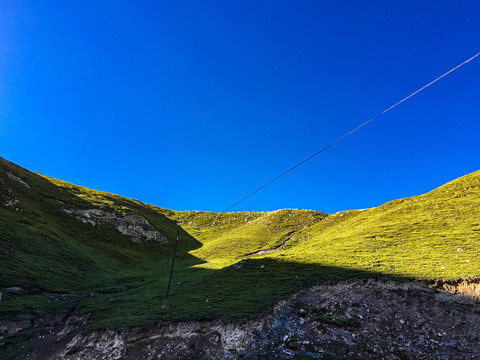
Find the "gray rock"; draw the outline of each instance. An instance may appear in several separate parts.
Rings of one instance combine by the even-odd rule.
[[[18,292],[24,290],[21,287],[17,286],[12,286],[14,287],[10,287],[5,290],[9,291]]]
[[[444,342],[440,344],[442,345],[441,346],[447,347],[450,348],[455,348],[457,347],[457,343],[455,342]]]

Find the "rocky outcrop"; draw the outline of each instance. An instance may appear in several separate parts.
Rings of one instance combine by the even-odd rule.
[[[75,336],[68,345],[64,353],[64,357],[69,358],[73,358],[79,360],[87,360],[92,359],[90,354],[103,354],[102,359],[116,360],[120,359],[125,355],[126,347],[123,335],[117,332],[110,330],[105,330],[103,331],[94,331],[86,335],[79,334]]]
[[[24,180],[17,176],[12,173],[13,172],[7,171],[7,176],[17,182],[29,189],[30,187]]]
[[[453,294],[461,295],[468,298],[474,298],[480,300],[480,279],[467,279],[463,278],[461,279],[451,280],[447,281],[443,280],[436,280],[431,282],[430,286],[440,289]]]
[[[1,196],[3,205],[6,208],[11,208],[17,211],[20,211],[20,204],[19,200],[15,199],[11,199],[6,196],[3,195]]]
[[[3,178],[0,177],[0,191],[1,189],[0,198],[0,206],[2,206],[5,208],[11,208],[16,211],[20,211],[21,209],[19,200],[15,199],[13,192],[7,187],[5,186],[5,182]],[[8,171],[6,175],[11,174],[11,176],[15,176],[11,173],[9,172]]]
[[[114,212],[110,212],[98,209],[77,210],[71,209],[61,209],[66,213],[71,214],[81,221],[93,226],[97,226],[102,223],[113,225],[119,232],[129,237],[133,242],[154,241],[165,243],[168,242],[167,238],[154,228],[146,219],[139,215],[135,214],[128,214],[124,216],[119,216]]]

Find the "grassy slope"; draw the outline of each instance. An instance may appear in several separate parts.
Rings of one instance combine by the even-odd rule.
[[[440,277],[456,277],[472,275],[478,275],[480,271],[480,212],[480,172],[475,172],[452,182],[424,195],[393,201],[376,208],[354,212],[345,212],[330,216],[327,220],[335,219],[331,226],[325,227],[325,220],[307,230],[310,239],[281,254],[295,261],[310,263],[314,263],[379,272],[392,275],[429,278]]]
[[[271,212],[257,213],[222,213],[200,212],[177,212],[170,214],[180,225],[204,245],[200,248],[191,252],[191,254],[207,262],[203,267],[210,268],[219,268],[236,262],[243,257],[262,251],[289,247],[296,243],[295,235],[298,231],[309,227],[317,223],[327,216],[327,214],[308,210],[299,210],[286,209]]]
[[[0,207],[0,232],[2,241],[0,282],[2,286],[19,286],[31,292],[68,292],[88,288],[99,280],[94,278],[103,273],[107,276],[124,269],[135,268],[141,263],[154,261],[166,251],[165,247],[157,244],[134,244],[126,237],[107,225],[95,227],[84,223],[65,213],[61,208],[88,209],[98,208],[107,211],[114,211],[118,214],[135,212],[141,214],[166,236],[170,238],[174,237],[176,223],[136,201],[125,199],[118,196],[94,191],[31,173],[3,160],[0,160],[0,187],[2,195],[19,201],[20,211],[15,211],[10,207]],[[6,175],[9,171],[27,184],[29,188]]]
[[[5,291],[1,305],[0,319],[36,318],[80,305],[80,311],[92,313],[91,326],[132,326],[164,318],[210,317],[225,316],[246,318],[253,316],[275,301],[302,287],[327,281],[361,276],[452,277],[480,275],[479,251],[480,229],[478,211],[480,203],[480,172],[471,174],[424,195],[391,202],[374,209],[344,212],[328,216],[319,212],[299,210],[283,210],[266,213],[239,213],[179,212],[159,208],[115,195],[91,190],[29,172],[0,158],[0,195],[19,200],[21,211],[0,205],[0,291]],[[135,244],[111,227],[85,224],[64,212],[61,208],[86,209],[96,208],[121,214],[135,213],[141,215],[170,240],[168,245],[151,243]],[[168,300],[163,297],[167,285],[173,241],[179,224],[182,229],[171,296]],[[26,289],[21,293],[7,292],[4,288],[15,285]],[[7,170],[23,179],[30,188],[7,176]],[[259,250],[277,249],[273,253],[255,255]],[[93,291],[101,292],[99,296],[88,296]]]
[[[0,291],[5,292],[2,299],[0,318],[21,319],[30,319],[63,309],[78,306],[89,292],[96,291],[110,292],[125,288],[140,287],[148,279],[153,278],[151,272],[156,271],[155,282],[165,283],[169,267],[165,259],[172,252],[174,239],[178,227],[176,223],[149,206],[115,195],[94,191],[32,173],[0,158],[0,276]],[[95,226],[81,222],[61,209],[99,209],[120,214],[139,213],[172,242],[168,245],[153,243],[136,244],[107,224]],[[182,238],[188,248],[196,248],[201,244],[182,231]],[[199,264],[198,260],[188,255],[186,251],[178,253],[187,264]],[[5,199],[19,200],[19,211],[4,205]],[[19,286],[26,291],[19,293],[4,291],[9,286]],[[21,178],[29,187],[8,176],[7,171]],[[59,294],[70,294],[67,296],[56,296]],[[109,306],[104,302],[103,307]]]
[[[95,191],[33,173],[0,158],[0,245],[0,291],[4,291],[0,319],[31,319],[80,305],[82,310],[93,314],[92,326],[129,326],[166,317],[174,318],[194,316],[251,316],[275,298],[290,293],[291,287],[280,286],[280,292],[267,291],[254,303],[250,303],[256,276],[245,264],[238,270],[225,269],[223,277],[211,269],[225,266],[241,260],[243,255],[273,246],[285,245],[286,240],[292,241],[293,232],[319,221],[325,214],[309,211],[284,210],[271,213],[243,213],[217,214],[197,212],[177,212],[163,209],[111,194]],[[151,243],[135,244],[107,224],[91,226],[66,213],[61,209],[99,209],[121,215],[132,213],[140,214],[172,242],[168,245]],[[181,231],[172,295],[168,302],[163,298],[168,280],[173,242],[178,227],[177,220],[186,230]],[[205,303],[212,294],[223,303],[217,306]],[[18,200],[19,211],[3,204],[8,200]],[[20,286],[26,291],[18,293],[5,291],[9,286]],[[8,172],[21,179],[28,187],[8,176]],[[239,296],[238,290],[243,282],[246,290]],[[91,292],[99,292],[105,295],[89,296]],[[213,215],[217,221],[210,222]],[[206,250],[198,252],[203,245]],[[204,263],[208,266],[197,268]],[[247,303],[244,307],[237,305]]]

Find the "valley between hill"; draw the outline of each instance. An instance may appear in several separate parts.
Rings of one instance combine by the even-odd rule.
[[[315,211],[285,209],[272,212],[244,213],[220,213],[168,210],[116,195],[84,188],[31,172],[0,158],[0,290],[3,294],[0,304],[0,353],[3,359],[12,359],[23,354],[33,354],[40,338],[60,324],[76,319],[81,334],[92,334],[96,331],[113,331],[116,335],[135,328],[152,326],[160,321],[251,321],[269,312],[276,303],[303,289],[366,279],[397,281],[448,279],[463,278],[474,285],[480,272],[480,253],[478,249],[480,238],[480,171],[464,176],[426,194],[393,201],[376,208],[346,211],[331,215]],[[170,298],[165,298],[174,243],[178,230],[180,237]],[[297,346],[284,357],[326,355]],[[399,346],[396,357],[402,358],[401,351],[411,353]],[[70,354],[73,358],[82,352],[80,348]],[[345,320],[346,313],[331,316]],[[250,356],[268,356],[257,351]]]

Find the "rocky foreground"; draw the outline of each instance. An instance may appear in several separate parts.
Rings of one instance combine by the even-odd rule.
[[[45,326],[50,332],[35,339],[35,351],[21,357],[22,360],[31,359],[136,359],[327,359],[480,359],[480,290],[479,279],[462,280],[446,282],[394,281],[366,279],[343,283],[319,286],[302,291],[279,303],[259,318],[242,322],[224,319],[174,322],[166,321],[126,330],[113,330],[107,329],[88,332],[82,329],[89,318],[71,316],[57,317],[37,326]]]

